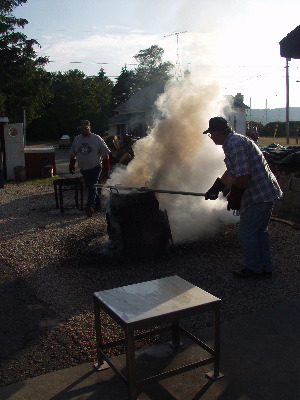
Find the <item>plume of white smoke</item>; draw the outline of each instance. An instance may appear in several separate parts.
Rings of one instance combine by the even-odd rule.
[[[225,170],[224,155],[221,146],[216,146],[207,135],[203,135],[203,131],[208,128],[208,121],[212,116],[221,115],[224,106],[219,87],[216,83],[203,83],[195,82],[191,78],[181,81],[173,81],[167,84],[165,91],[158,99],[156,104],[161,113],[161,118],[156,120],[154,126],[146,137],[137,141],[134,146],[135,157],[126,168],[116,168],[107,184],[138,187],[145,186],[155,189],[204,193]],[[220,223],[230,223],[237,222],[237,218],[232,216],[232,212],[226,211],[226,200],[221,198],[215,201],[205,200],[204,197],[168,194],[157,194],[161,209],[167,211],[174,241],[184,241],[196,239],[213,233]]]

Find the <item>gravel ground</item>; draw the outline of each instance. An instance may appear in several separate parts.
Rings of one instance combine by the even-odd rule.
[[[95,360],[95,339],[92,296],[93,292],[176,274],[222,299],[222,322],[271,307],[299,296],[300,232],[287,224],[273,220],[270,224],[271,245],[276,271],[272,280],[245,281],[233,279],[231,271],[242,266],[236,226],[222,226],[214,237],[196,242],[179,244],[172,247],[168,256],[163,258],[132,261],[104,251],[107,240],[105,214],[100,212],[88,220],[84,213],[70,208],[72,204],[71,192],[65,194],[69,208],[63,216],[55,208],[54,194],[52,186],[8,186],[0,192],[0,234],[1,238],[0,261],[2,272],[0,279],[0,344],[0,385],[2,386],[56,370]],[[208,314],[184,322],[190,329],[195,330],[212,324],[212,316]],[[107,321],[109,328],[106,333],[107,338],[117,338],[120,334],[111,320]]]

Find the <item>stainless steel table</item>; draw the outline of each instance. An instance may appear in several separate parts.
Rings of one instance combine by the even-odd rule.
[[[138,390],[142,385],[208,364],[213,363],[214,367],[213,371],[205,376],[211,379],[217,379],[223,376],[219,371],[220,361],[220,314],[221,300],[198,287],[175,275],[159,279],[97,292],[93,294],[95,315],[95,324],[97,344],[98,370],[107,363],[127,384],[130,400],[136,400]],[[171,346],[180,346],[180,332],[186,335],[210,354],[208,358],[168,371],[137,381],[135,363],[135,339],[150,335],[156,334],[167,328],[160,329],[161,325],[169,325],[168,329],[172,332]],[[101,310],[108,314],[117,324],[123,328],[125,335],[126,361],[126,375],[117,369],[105,353],[104,350],[124,343],[124,340],[104,343],[103,339],[101,321]],[[178,322],[184,318],[213,310],[215,318],[215,341],[213,349],[182,327]],[[136,331],[146,330],[151,328],[151,332],[136,333]]]

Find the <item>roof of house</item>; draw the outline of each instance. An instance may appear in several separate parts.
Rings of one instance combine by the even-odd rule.
[[[126,124],[131,121],[138,119],[140,117],[144,116],[145,113],[143,112],[138,112],[140,113],[136,113],[120,114],[110,118],[109,121],[109,125],[121,125]]]
[[[281,57],[290,58],[300,59],[300,25],[299,25],[284,38],[279,42],[280,48],[280,53]]]
[[[250,107],[244,104],[243,99],[244,101],[244,98],[239,92],[236,96],[228,95],[225,96],[228,100],[232,107],[236,109],[249,109]]]
[[[126,101],[116,107],[115,111],[119,111],[131,109],[139,109],[152,107],[160,94],[164,92],[165,83],[162,83],[150,86],[149,86],[142,89],[133,95]]]

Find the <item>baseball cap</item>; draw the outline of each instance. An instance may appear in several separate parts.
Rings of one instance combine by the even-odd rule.
[[[229,132],[231,131],[231,128],[229,124],[225,118],[221,117],[214,117],[209,120],[209,128],[203,132],[203,134],[207,134],[209,132],[217,131],[219,130]]]
[[[79,126],[79,128],[84,127],[90,126],[90,121],[86,120],[81,120]]]

